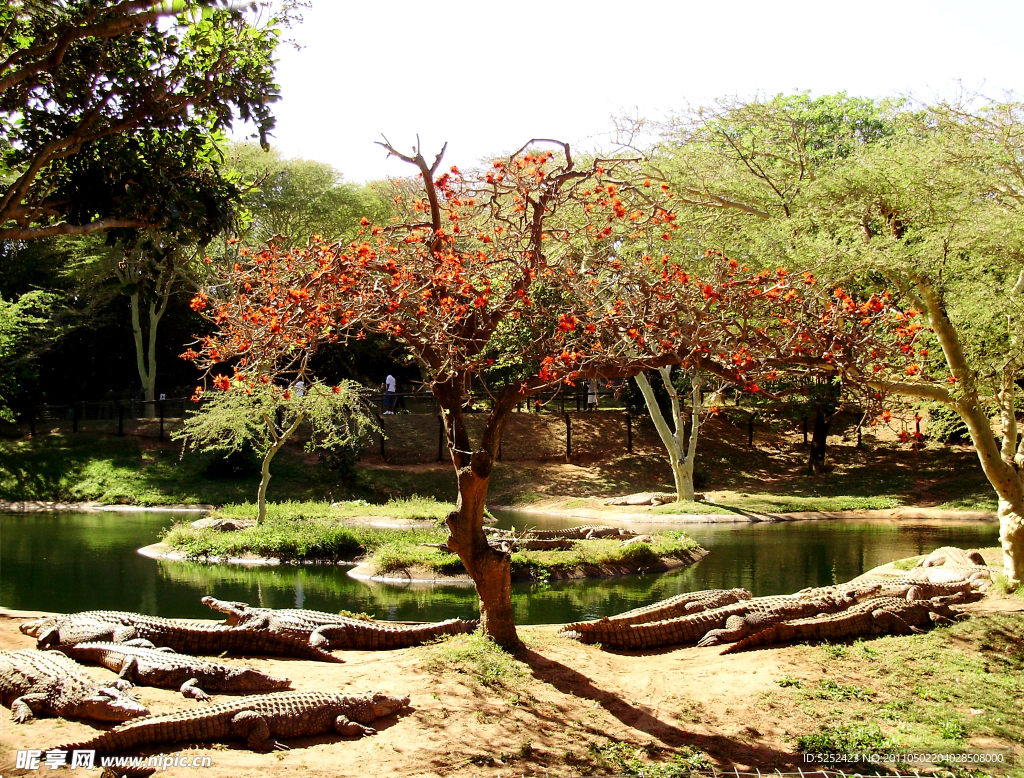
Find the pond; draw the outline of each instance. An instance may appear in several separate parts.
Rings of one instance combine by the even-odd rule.
[[[347,567],[325,565],[249,567],[154,560],[138,554],[136,549],[154,542],[162,529],[177,521],[193,519],[194,513],[106,512],[0,514],[0,606],[15,609],[70,612],[93,609],[131,610],[159,616],[209,618],[214,614],[199,602],[205,594],[267,607],[305,607],[319,610],[365,612],[382,619],[430,621],[476,615],[476,599],[471,588],[464,586],[395,585],[366,583],[347,576]],[[849,579],[873,567],[896,558],[922,554],[942,545],[980,547],[996,545],[998,530],[996,523],[951,521],[832,521],[813,522],[659,525],[650,529],[683,529],[711,552],[694,567],[665,574],[513,585],[513,602],[518,623],[558,623],[609,615],[684,592],[707,588],[746,587],[757,595],[778,594]],[[582,523],[562,517],[506,514],[500,517],[501,526],[556,528]]]

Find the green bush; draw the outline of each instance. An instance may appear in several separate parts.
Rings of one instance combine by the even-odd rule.
[[[931,403],[924,407],[928,415],[928,419],[926,428],[928,437],[945,444],[970,442],[970,435],[968,429],[957,412],[940,403]]]

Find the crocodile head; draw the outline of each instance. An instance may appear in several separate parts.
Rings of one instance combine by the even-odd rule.
[[[29,636],[38,638],[42,634],[56,628],[58,620],[57,617],[48,616],[38,618],[22,623],[19,628],[22,633]]]
[[[77,717],[104,721],[119,722],[138,717],[150,715],[150,710],[124,693],[112,687],[99,688],[91,695],[77,704],[71,715]]]
[[[228,675],[234,689],[245,691],[273,691],[291,688],[291,679],[271,676],[256,669],[248,667],[232,667]]]
[[[359,699],[359,704],[350,717],[363,724],[368,724],[379,718],[391,715],[400,711],[407,707],[410,701],[410,697],[398,697],[376,692],[369,692]]]
[[[228,616],[226,623],[230,626],[236,626],[241,618],[250,607],[247,603],[236,601],[226,601],[217,599],[211,596],[204,596],[201,601],[205,605]]]

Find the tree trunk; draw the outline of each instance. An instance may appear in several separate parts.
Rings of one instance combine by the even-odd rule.
[[[814,409],[814,419],[808,459],[808,473],[812,475],[824,474],[825,470],[825,463],[827,440],[831,420],[820,405],[816,405]]]
[[[511,599],[510,553],[490,547],[482,528],[487,491],[503,429],[509,415],[522,395],[510,390],[497,397],[488,419],[479,446],[472,446],[464,420],[461,404],[461,384],[453,380],[442,384],[434,384],[433,390],[443,410],[445,430],[451,457],[456,470],[459,491],[456,508],[445,520],[451,534],[447,544],[458,555],[475,584],[479,599],[481,631],[487,637],[507,649],[518,649],[522,645],[517,634]]]
[[[261,479],[258,491],[257,507],[258,506],[257,524],[261,525],[265,522],[267,513],[266,504],[266,493],[269,482],[271,478],[270,467],[271,462],[283,443],[281,444],[276,444],[268,450],[263,459],[261,471]]]
[[[700,421],[701,399],[701,382],[699,373],[695,373],[691,381],[693,406],[689,439],[685,452],[684,443],[685,423],[678,395],[671,381],[671,367],[663,367],[658,369],[672,403],[673,426],[669,425],[659,406],[651,384],[643,372],[636,374],[635,379],[643,396],[651,418],[668,455],[670,467],[672,471],[677,501],[693,501],[695,497],[693,474]]]
[[[459,494],[455,511],[449,515],[446,522],[451,534],[449,545],[459,556],[476,587],[479,598],[481,630],[488,637],[503,647],[514,649],[521,645],[517,634],[511,600],[510,554],[491,547],[482,529],[486,496],[489,484],[491,463],[485,452],[476,451],[472,456],[473,464],[458,471]]]
[[[151,301],[148,307],[148,337],[144,338],[139,307],[140,299],[137,292],[130,295],[131,320],[136,353],[136,363],[144,398],[144,410],[145,418],[156,418],[156,395],[155,386],[157,365],[156,364],[156,346],[158,325],[167,308],[174,279],[173,271],[163,284],[158,306],[157,300]]]
[[[261,480],[258,491],[257,508],[258,506],[257,525],[263,525],[267,514],[266,503],[266,495],[267,487],[271,478],[270,465],[272,460],[287,440],[297,429],[304,417],[304,413],[299,413],[291,424],[281,432],[278,431],[275,419],[264,415],[264,422],[268,427],[272,444],[264,456],[261,471]]]
[[[948,404],[958,412],[968,429],[984,473],[998,495],[998,514],[1000,522],[1000,538],[1004,560],[1004,573],[1011,584],[1019,585],[1024,571],[1024,482],[1016,465],[1016,421],[1004,417],[1004,434],[1012,435],[1012,443],[1001,448],[997,442],[988,415],[979,398],[977,373],[969,366],[957,333],[931,283],[925,277],[918,277],[915,283],[922,309],[925,310],[958,388],[957,397],[951,397]],[[1012,409],[1013,382],[1004,383],[1000,399]]]

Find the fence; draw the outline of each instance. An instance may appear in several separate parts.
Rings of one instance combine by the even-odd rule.
[[[517,405],[516,411],[521,412],[562,414],[573,411],[579,412],[587,409],[588,392],[584,384],[580,383],[574,387],[558,386],[531,396]],[[436,399],[429,391],[414,392],[399,392],[390,394],[374,393],[368,397],[381,413],[389,409],[385,405],[386,399],[394,398],[394,411],[399,412],[438,414],[440,409]],[[596,392],[598,408],[627,410],[628,406],[616,390],[600,389]],[[493,407],[494,399],[486,393],[474,393],[465,396],[463,406],[466,411],[487,411]]]
[[[198,409],[200,404],[185,398],[172,398],[157,401],[117,400],[94,402],[83,402],[65,405],[45,405],[33,406],[25,410],[21,417],[19,426],[32,434],[53,430],[63,430],[75,433],[82,431],[113,433],[122,436],[126,434],[141,437],[154,437],[164,441],[172,430],[180,426],[186,413]]]

